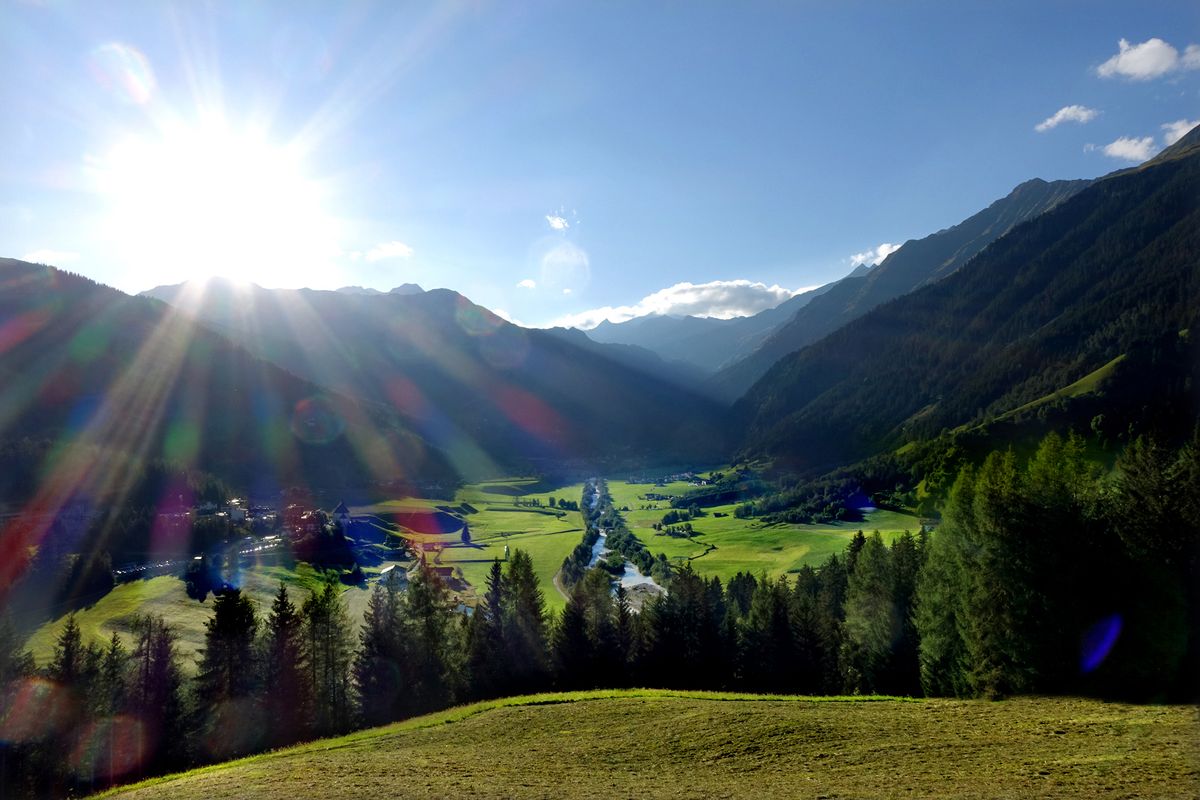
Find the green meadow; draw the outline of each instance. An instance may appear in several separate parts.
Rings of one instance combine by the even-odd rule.
[[[676,538],[655,531],[653,527],[671,508],[669,501],[645,500],[647,494],[680,495],[695,488],[682,481],[657,487],[651,484],[630,484],[619,478],[610,478],[607,483],[617,509],[630,509],[622,512],[630,528],[655,556],[662,551],[676,566],[688,562],[701,574],[720,577],[724,581],[741,571],[777,576],[798,571],[804,565],[818,566],[832,554],[841,553],[857,531],[872,532],[878,529],[888,543],[906,531],[916,533],[921,525],[915,516],[884,510],[870,511],[859,521],[807,525],[793,524],[766,524],[754,519],[739,519],[734,516],[735,504],[705,508],[705,516],[691,521],[694,533],[691,538]]]
[[[145,782],[107,795],[132,800],[215,800],[219,798],[472,797],[490,798],[603,797],[747,797],[1110,798],[1140,796],[1192,798],[1200,794],[1200,773],[1195,762],[1200,735],[1192,706],[1138,706],[1069,698],[1019,698],[1006,701],[906,700],[874,697],[824,698],[642,690],[537,695],[480,703],[361,732]]]
[[[105,641],[116,631],[124,640],[127,647],[132,647],[132,622],[137,615],[152,614],[162,616],[179,634],[179,650],[186,668],[190,668],[199,650],[204,646],[205,624],[211,616],[211,594],[205,603],[187,596],[184,582],[175,576],[160,576],[149,579],[120,584],[97,602],[75,612],[85,640]],[[256,566],[241,571],[242,590],[256,602],[260,616],[266,616],[281,580],[287,585],[294,602],[301,604],[311,591],[321,587],[321,576],[306,563],[293,566]],[[27,643],[39,665],[48,664],[60,630],[65,621],[65,615],[38,628]],[[368,592],[367,587],[343,587],[343,596],[356,627],[366,607]],[[378,570],[368,570],[369,575]]]
[[[463,547],[459,533],[435,535],[406,530],[402,534],[412,542],[445,542],[437,563],[461,569],[464,580],[481,591],[492,560],[503,555],[505,545],[530,553],[549,608],[558,610],[566,603],[552,583],[562,561],[582,538],[583,523],[580,513],[551,511],[548,506],[550,496],[579,502],[583,484],[561,487],[546,486],[529,478],[465,485],[452,501],[409,498],[354,510],[384,516],[392,513],[437,511],[437,506],[460,506],[465,502],[478,512],[463,515],[470,526],[472,545]],[[132,623],[136,615],[159,614],[179,633],[179,650],[189,668],[204,643],[205,625],[210,616],[211,602],[199,602],[187,596],[184,582],[175,576],[161,576],[118,585],[97,602],[75,612],[85,640],[105,641],[116,631],[129,645],[132,640]],[[321,584],[322,576],[305,562],[293,565],[254,566],[241,570],[241,588],[256,602],[261,617],[266,615],[281,580],[286,583],[298,605]],[[365,585],[343,587],[342,593],[356,631],[365,610],[370,591],[380,570],[391,562],[364,565]],[[27,643],[40,665],[48,663],[65,616],[39,626]],[[525,502],[539,498],[542,509],[514,505],[515,498]],[[382,549],[367,545],[365,551]]]
[[[549,507],[550,497],[580,502],[584,484],[549,485],[530,478],[498,480],[466,485],[457,492],[453,500],[410,498],[354,509],[355,513],[376,515],[386,519],[389,515],[419,512],[438,512],[439,506],[451,508],[469,524],[471,543],[464,546],[459,532],[429,533],[411,529],[402,530],[402,535],[412,543],[439,543],[444,546],[436,560],[437,564],[461,569],[463,579],[482,593],[485,578],[494,559],[503,558],[505,545],[511,550],[522,549],[530,555],[548,606],[557,611],[566,601],[554,586],[553,579],[565,558],[581,540],[584,524],[580,512],[553,509]],[[535,499],[541,502],[540,508],[528,505]]]

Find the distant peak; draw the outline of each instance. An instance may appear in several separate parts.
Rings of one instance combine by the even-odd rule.
[[[424,289],[418,285],[413,283],[406,283],[390,290],[389,294],[402,295],[412,295],[425,293]]]
[[[335,290],[337,293],[353,295],[379,295],[383,293],[376,289],[358,286],[345,286]]]

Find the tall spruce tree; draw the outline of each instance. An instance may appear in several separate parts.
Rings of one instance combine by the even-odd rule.
[[[512,553],[506,575],[509,602],[504,614],[504,636],[507,648],[508,678],[512,693],[526,693],[544,686],[549,674],[549,648],[546,604],[530,556],[526,551],[518,549]]]
[[[304,620],[289,596],[285,585],[282,580],[266,621],[262,646],[262,690],[267,746],[276,747],[307,739],[312,731],[312,705],[308,666],[309,655],[304,634]]]
[[[405,682],[402,675],[406,660],[404,649],[405,638],[401,616],[401,599],[399,581],[393,570],[387,579],[376,585],[371,594],[359,637],[360,645],[354,661],[355,684],[358,691],[361,721],[368,726],[384,724],[400,717],[405,711]]]
[[[308,650],[310,689],[313,705],[314,732],[320,736],[348,731],[353,721],[351,663],[353,654],[353,641],[349,618],[338,588],[333,582],[327,582],[321,590],[310,595],[302,607]]]
[[[257,689],[259,673],[255,649],[258,622],[253,602],[237,589],[227,589],[216,594],[210,619],[206,622],[205,645],[201,654],[196,681],[196,696],[200,705],[199,735],[206,752],[215,758],[229,758],[247,754],[256,750],[260,744],[263,722]]]
[[[847,688],[855,692],[874,693],[887,683],[894,646],[900,634],[900,621],[895,602],[895,585],[890,553],[876,530],[866,541],[859,553],[848,579],[845,612],[845,638],[843,644],[843,663]]]
[[[188,762],[190,755],[187,738],[184,730],[185,712],[182,694],[183,679],[178,660],[176,632],[159,616],[147,615],[134,620],[135,640],[127,709],[138,721],[138,751],[147,755],[145,766],[149,772],[181,767]]]

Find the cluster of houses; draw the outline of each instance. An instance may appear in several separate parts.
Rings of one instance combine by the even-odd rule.
[[[693,471],[685,471],[665,475],[651,476],[642,475],[636,476],[629,476],[625,481],[630,484],[652,484],[657,487],[663,487],[672,483],[684,482],[694,487],[708,486],[710,482],[707,478],[702,478]]]

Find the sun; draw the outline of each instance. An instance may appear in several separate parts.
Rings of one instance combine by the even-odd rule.
[[[173,125],[147,137],[131,137],[118,142],[105,156],[91,160],[95,183],[104,205],[102,235],[114,241],[131,282],[149,286],[218,275],[274,286],[296,286],[320,282],[315,272],[326,268],[338,253],[336,220],[325,211],[321,183],[307,176],[299,147],[275,144],[259,131],[236,129],[222,121],[198,126]]]

